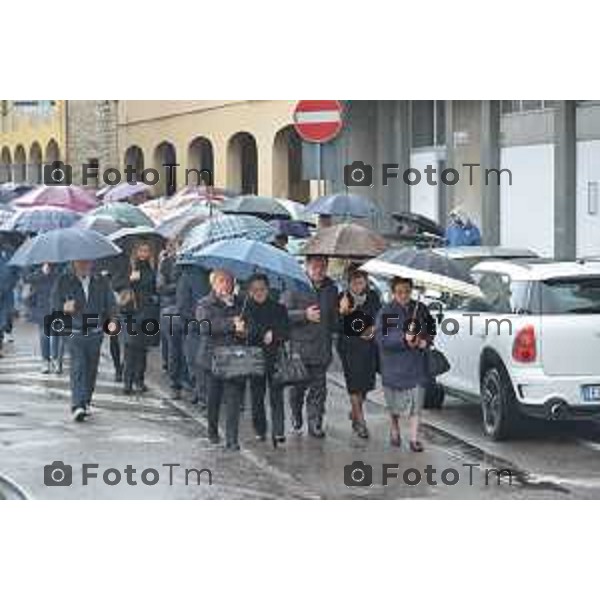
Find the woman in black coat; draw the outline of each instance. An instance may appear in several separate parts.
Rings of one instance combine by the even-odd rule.
[[[121,312],[129,318],[135,319],[130,326],[124,326],[122,333],[125,341],[124,348],[124,393],[131,394],[134,384],[139,392],[147,391],[144,381],[146,368],[147,347],[152,344],[152,329],[149,324],[147,329],[150,333],[143,333],[142,324],[147,319],[156,319],[158,306],[158,299],[156,289],[156,273],[151,246],[147,243],[142,242],[133,249],[129,275],[129,287],[122,291],[120,300]],[[158,330],[153,332],[158,336]]]
[[[273,299],[270,294],[269,281],[266,275],[256,274],[247,281],[247,292],[248,296],[243,316],[248,323],[248,341],[250,345],[260,346],[263,350],[265,358],[265,374],[261,377],[252,377],[250,381],[252,406],[252,419],[257,439],[262,441],[266,440],[267,424],[265,406],[265,394],[268,386],[271,411],[272,428],[271,435],[274,446],[285,442],[284,429],[284,401],[283,388],[273,383],[273,373],[278,353],[283,343],[289,339],[289,322],[287,308]]]
[[[350,396],[352,428],[360,438],[368,438],[368,431],[364,417],[363,406],[367,393],[375,388],[377,367],[377,347],[373,338],[373,326],[368,324],[374,322],[381,306],[379,296],[368,287],[368,276],[363,272],[355,270],[349,274],[348,289],[340,295],[339,310],[342,321],[341,333],[338,339],[338,352],[341,359],[347,390]]]

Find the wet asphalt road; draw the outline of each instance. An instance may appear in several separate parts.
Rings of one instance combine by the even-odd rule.
[[[366,410],[372,439],[361,441],[350,434],[347,399],[338,373],[333,370],[330,379],[326,439],[290,438],[285,446],[275,449],[269,444],[255,441],[249,421],[249,408],[245,411],[241,432],[242,452],[234,453],[207,444],[205,415],[185,399],[172,401],[158,363],[157,350],[152,351],[149,393],[138,397],[123,396],[113,378],[111,362],[104,354],[95,397],[96,412],[88,422],[75,424],[69,418],[67,376],[42,375],[32,326],[18,322],[15,333],[16,342],[5,345],[5,357],[0,360],[0,472],[22,486],[31,497],[43,499],[189,499],[360,498],[385,499],[408,498],[486,499],[535,498],[600,498],[600,428],[591,425],[539,424],[521,439],[503,443],[490,442],[481,433],[478,407],[450,398],[442,411],[426,411],[423,432],[426,451],[419,455],[388,447],[386,417],[381,407],[381,391],[374,392]],[[72,486],[44,486],[44,466],[56,460],[72,466]],[[356,477],[372,475],[372,486],[345,486],[345,467],[359,460],[368,466],[360,471],[352,470]],[[108,469],[119,469],[121,480],[117,485],[107,485],[101,476]],[[98,464],[93,469],[99,476],[82,485],[83,463]],[[504,476],[499,484],[494,470],[486,477],[486,469],[510,469],[513,483]],[[157,475],[159,480],[151,486],[141,481],[144,469],[156,469],[143,475],[148,483]],[[389,485],[382,485],[384,464],[388,464]],[[127,484],[126,465],[137,470],[128,476],[136,485]],[[421,477],[419,485],[407,485],[402,475],[412,482]],[[197,485],[197,471],[210,470],[212,485],[207,471],[203,472]],[[110,471],[108,480],[113,482],[117,474]]]

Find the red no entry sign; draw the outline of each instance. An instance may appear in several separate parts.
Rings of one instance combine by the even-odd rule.
[[[342,106],[340,102],[336,100],[303,100],[298,102],[294,111],[293,119],[295,128],[298,134],[304,141],[316,143],[324,143],[332,140],[338,135],[342,128],[343,123],[342,116]]]

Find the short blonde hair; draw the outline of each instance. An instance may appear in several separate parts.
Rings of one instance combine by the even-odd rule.
[[[216,280],[219,275],[224,275],[234,281],[234,278],[232,274],[228,271],[224,269],[220,269],[218,268],[211,271],[209,277],[209,282],[211,286],[213,286]]]

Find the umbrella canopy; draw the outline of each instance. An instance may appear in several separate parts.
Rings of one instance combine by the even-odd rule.
[[[106,204],[95,209],[91,214],[108,216],[112,218],[124,227],[131,227],[142,226],[153,227],[154,223],[144,212],[137,207],[125,202],[117,202]]]
[[[46,206],[63,208],[83,213],[92,210],[97,206],[97,202],[93,195],[83,188],[75,185],[59,186],[46,186],[44,185],[36,188],[18,198],[12,202],[14,206],[26,208],[37,206]]]
[[[220,210],[225,213],[231,213],[258,216],[266,218],[291,219],[291,214],[277,199],[269,197],[250,195],[243,195],[228,199],[221,204]]]
[[[420,250],[407,247],[396,249],[391,249],[364,264],[360,269],[372,274],[388,277],[398,276],[413,279],[416,284],[430,289],[468,297],[484,297],[481,291],[473,281],[467,270],[454,261],[430,250]]]
[[[189,200],[204,200],[209,199],[217,202],[221,202],[227,198],[237,195],[233,192],[224,188],[210,187],[199,185],[187,185],[180,189],[172,198],[175,199],[185,198]]]
[[[117,202],[121,202],[138,195],[147,193],[151,190],[150,186],[142,182],[136,182],[130,183],[126,181],[110,187],[105,193],[102,189],[103,194],[102,198],[105,203]]]
[[[370,217],[378,211],[375,206],[368,198],[352,194],[333,194],[335,195],[324,196],[319,198],[307,205],[306,210],[310,213],[328,216],[334,216],[364,218]]]
[[[198,204],[193,204],[183,208],[168,216],[157,227],[156,231],[165,237],[170,239],[182,237],[191,229],[207,220],[211,215],[211,210],[204,205]]]
[[[166,242],[166,238],[158,232],[153,227],[139,226],[138,227],[124,228],[108,236],[108,239],[116,244],[123,250],[125,254],[131,254],[131,251],[136,244],[143,242],[149,243],[153,248],[155,257]]]
[[[308,223],[303,221],[289,220],[274,220],[269,223],[277,230],[277,235],[284,235],[290,237],[303,238],[307,238],[311,235]]]
[[[201,206],[207,209],[209,213],[214,214],[218,213],[221,202],[212,200],[205,197],[201,198],[194,196],[174,196],[170,198],[160,198],[145,202],[138,206],[143,212],[156,222],[161,222],[173,216],[183,210],[195,206]]]
[[[313,214],[307,211],[307,205],[300,202],[282,198],[276,198],[277,202],[283,206],[290,214],[293,221],[300,221],[316,227],[317,223],[316,215]]]
[[[407,212],[401,212],[397,213],[393,213],[392,216],[398,222],[400,226],[404,226],[416,233],[427,233],[436,236],[443,237],[445,232],[443,228],[439,224],[425,216],[417,213]]]
[[[21,267],[49,262],[50,263],[59,263],[77,260],[94,260],[119,254],[121,250],[104,236],[95,231],[78,228],[69,228],[48,232],[27,240],[15,253],[10,261],[11,265]]]
[[[245,215],[219,215],[208,220],[190,230],[183,243],[180,253],[185,254],[217,241],[236,238],[242,238],[266,242],[272,241],[277,232],[270,224],[256,217]]]
[[[0,203],[6,203],[16,199],[25,194],[29,192],[35,188],[35,186],[27,184],[18,184],[10,182],[8,183],[0,184]]]
[[[321,229],[306,243],[302,250],[302,254],[309,255],[320,255],[333,257],[358,259],[378,256],[386,249],[387,243],[383,237],[367,228],[353,223],[345,223]]]
[[[230,239],[213,243],[199,250],[184,260],[181,264],[193,264],[208,269],[222,268],[230,272],[238,279],[244,281],[256,273],[263,273],[268,276],[272,286],[278,289],[297,289],[302,290],[311,289],[310,281],[294,257],[284,251],[262,242],[245,239]]]
[[[82,216],[78,213],[67,209],[48,206],[37,206],[31,208],[18,210],[0,226],[0,229],[7,231],[16,231],[26,233],[42,233],[56,229],[63,229],[72,226]]]
[[[74,226],[80,228],[94,230],[104,235],[108,235],[116,232],[122,228],[118,222],[108,215],[94,214],[88,214],[81,218]]]

